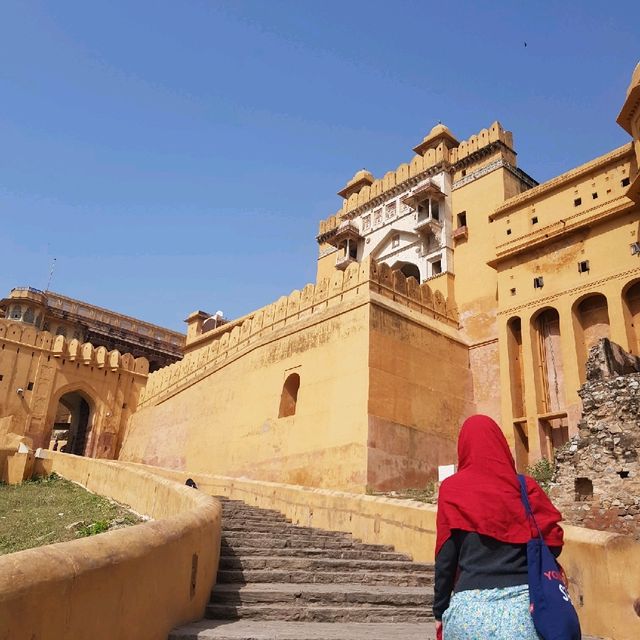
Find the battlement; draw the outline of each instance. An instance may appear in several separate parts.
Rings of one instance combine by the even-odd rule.
[[[349,191],[341,209],[335,214],[320,222],[318,240],[323,242],[323,236],[336,228],[345,218],[354,217],[363,210],[387,199],[395,191],[401,191],[410,187],[411,183],[444,169],[454,171],[458,166],[467,166],[476,160],[477,152],[488,151],[491,146],[502,145],[513,153],[513,134],[505,130],[499,122],[495,121],[489,128],[485,128],[451,148],[443,141],[433,148],[429,148],[421,155],[415,155],[410,162],[399,165],[396,170],[387,172],[383,178],[376,179],[369,185],[363,182],[363,186],[357,191]]]
[[[0,318],[0,341],[10,342],[29,347],[48,353],[55,358],[62,358],[85,365],[112,372],[128,372],[142,376],[148,376],[149,364],[146,358],[141,357],[135,358],[129,353],[122,354],[117,350],[108,351],[105,347],[95,347],[90,343],[82,343],[76,339],[68,339],[61,335],[53,336],[49,331],[39,331],[32,326]]]
[[[394,271],[386,264],[378,264],[370,257],[360,263],[352,263],[344,272],[337,269],[331,278],[324,278],[315,284],[308,284],[301,290],[295,290],[287,296],[282,296],[279,300],[248,315],[214,330],[197,335],[188,343],[184,359],[161,369],[149,375],[148,383],[140,400],[140,407],[156,404],[185,386],[212,372],[268,338],[275,332],[339,304],[373,294],[381,296],[431,318],[450,330],[458,328],[457,312],[452,302],[439,291],[433,292],[427,283],[420,284],[412,277],[407,278],[399,271]]]

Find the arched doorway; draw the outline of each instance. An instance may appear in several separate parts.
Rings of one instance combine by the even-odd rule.
[[[625,307],[625,317],[629,346],[630,351],[635,355],[640,355],[640,280],[630,286],[623,292],[623,296]]]
[[[566,407],[565,384],[559,312],[553,308],[546,308],[533,318],[533,326],[537,339],[537,347],[534,351],[534,358],[537,375],[536,385],[537,405],[539,414],[538,429],[541,455],[549,460],[553,459],[554,450],[569,440]]]
[[[91,427],[91,406],[87,398],[79,390],[62,395],[59,400],[54,421],[52,436],[52,448],[77,455],[85,455]]]
[[[606,297],[599,293],[594,293],[583,298],[574,305],[574,316],[578,325],[576,350],[579,358],[579,367],[582,383],[586,378],[586,362],[590,348],[594,346],[601,338],[610,338],[608,306]]]
[[[538,395],[538,412],[543,413],[557,412],[565,408],[564,370],[561,349],[560,321],[558,311],[553,308],[548,308],[536,316],[534,320],[534,326],[537,337],[538,350],[535,354],[537,362],[538,380],[540,387]]]

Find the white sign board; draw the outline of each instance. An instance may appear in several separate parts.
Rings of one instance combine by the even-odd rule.
[[[454,474],[456,470],[454,463],[449,465],[440,465],[438,468],[438,481],[441,482],[450,476]]]

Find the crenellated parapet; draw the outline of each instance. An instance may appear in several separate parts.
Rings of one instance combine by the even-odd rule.
[[[69,339],[61,335],[55,336],[47,331],[39,331],[35,327],[4,319],[0,319],[0,342],[9,342],[29,348],[30,347],[49,354],[53,358],[62,359],[111,372],[128,372],[144,376],[148,376],[149,366],[147,359],[143,357],[135,358],[129,353],[122,354],[117,350],[108,351],[105,347],[95,347],[90,343],[82,343],[76,339]]]
[[[342,208],[332,216],[320,221],[318,239],[321,243],[325,241],[327,235],[337,228],[344,219],[355,217],[368,208],[376,206],[395,194],[408,189],[421,180],[442,170],[454,171],[458,168],[473,162],[482,154],[500,146],[513,154],[513,134],[505,130],[499,122],[495,121],[489,128],[485,128],[460,143],[451,136],[433,136],[435,128],[416,149],[423,152],[414,156],[409,163],[404,163],[398,166],[395,171],[389,171],[382,178],[376,179],[367,171],[368,180],[355,180],[362,172],[358,172],[339,194],[348,196],[343,200]],[[433,138],[434,146],[424,149],[423,145]],[[358,189],[349,188],[351,184]]]
[[[301,290],[295,290],[287,296],[240,319],[222,326],[218,329],[200,334],[190,341],[184,358],[149,375],[148,382],[139,403],[141,407],[155,404],[199,378],[212,372],[265,340],[275,338],[279,331],[338,305],[358,299],[373,299],[377,296],[429,317],[449,329],[458,329],[457,313],[454,304],[439,291],[434,292],[427,283],[419,284],[414,277],[407,278],[399,271],[393,271],[387,264],[378,264],[370,257],[360,263],[353,263],[343,271],[336,270],[330,278],[323,278],[315,284],[308,284]]]

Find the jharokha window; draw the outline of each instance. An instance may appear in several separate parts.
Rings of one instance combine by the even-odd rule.
[[[299,388],[300,384],[300,376],[296,373],[292,373],[287,377],[283,386],[281,397],[278,417],[281,418],[295,415]]]

